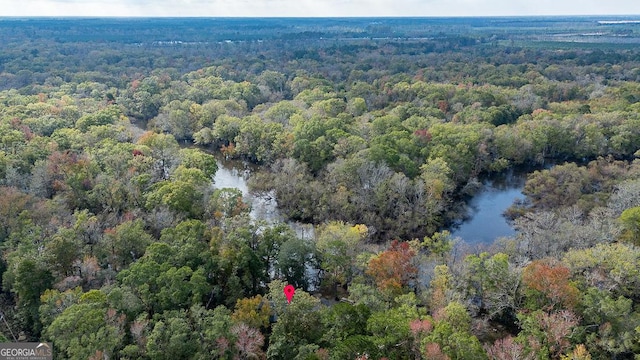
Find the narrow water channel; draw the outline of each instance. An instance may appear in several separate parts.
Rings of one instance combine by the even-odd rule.
[[[494,175],[481,179],[482,186],[467,203],[467,214],[465,219],[454,224],[448,228],[454,237],[459,237],[469,245],[491,245],[497,238],[515,235],[515,231],[503,214],[515,200],[524,198],[522,192],[528,171],[512,169],[504,173]],[[216,157],[218,168],[214,178],[214,187],[219,188],[236,188],[241,191],[245,199],[251,206],[250,216],[254,219],[264,220],[271,224],[279,222],[287,222],[302,239],[312,239],[314,235],[314,225],[288,221],[282,216],[277,208],[277,201],[274,196],[256,196],[248,190],[247,180],[252,170],[256,169],[254,165],[241,161],[224,159],[219,152],[207,151]],[[142,126],[134,123],[134,129],[140,132],[144,131]],[[187,146],[197,146],[191,144]]]
[[[307,224],[296,222],[288,221],[282,216],[277,208],[277,202],[275,196],[271,195],[263,196],[259,197],[250,192],[247,184],[247,180],[250,173],[255,167],[243,161],[231,160],[226,160],[214,153],[217,159],[218,170],[215,175],[214,180],[214,186],[217,188],[236,188],[241,191],[245,200],[251,207],[250,216],[254,219],[264,220],[268,223],[272,224],[280,222],[285,222],[296,232],[298,236],[304,239],[314,238],[314,228],[312,224]]]
[[[454,237],[459,237],[470,245],[491,245],[497,238],[515,235],[515,231],[503,214],[507,208],[511,206],[515,200],[524,198],[522,191],[526,178],[526,171],[511,170],[506,172],[481,179],[483,185],[473,197],[467,202],[467,215],[465,219],[453,225],[448,229]],[[252,208],[251,213],[252,218],[265,220],[270,223],[287,221],[278,211],[275,196],[257,197],[248,190],[247,179],[252,168],[249,164],[239,161],[218,159],[218,170],[214,179],[214,186],[218,188],[229,187],[238,188]],[[303,238],[309,238],[313,236],[313,225],[307,224],[288,222],[291,227]]]
[[[271,197],[256,197],[250,192],[247,184],[247,180],[251,170],[250,165],[240,161],[228,160],[224,160],[217,156],[217,162],[218,170],[215,175],[214,180],[214,188],[236,188],[241,191],[245,200],[251,207],[251,212],[250,214],[252,218],[265,220],[270,223],[284,221],[284,219],[277,210],[277,204],[275,198]]]

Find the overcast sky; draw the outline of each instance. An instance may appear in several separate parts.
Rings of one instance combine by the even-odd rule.
[[[204,16],[208,17],[227,16],[296,16],[305,17],[328,16],[483,16],[528,15],[640,15],[640,0],[0,0],[0,16]]]

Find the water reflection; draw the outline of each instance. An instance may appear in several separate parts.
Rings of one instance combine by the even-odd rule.
[[[297,222],[287,221],[277,208],[277,202],[273,193],[269,193],[262,196],[257,196],[248,189],[247,180],[250,175],[251,171],[256,170],[256,167],[246,162],[234,160],[227,160],[215,153],[217,160],[218,170],[215,175],[214,180],[214,187],[219,188],[236,188],[242,192],[244,199],[251,207],[250,217],[254,219],[264,220],[270,224],[285,222],[296,232],[298,236],[304,239],[314,238],[314,229],[312,224],[308,224]]]
[[[508,220],[502,215],[517,199],[524,199],[522,192],[526,178],[527,171],[520,171],[510,170],[503,174],[493,176],[483,179],[481,188],[467,204],[467,217],[461,222],[453,226],[450,230],[453,236],[462,238],[468,245],[491,245],[497,238],[515,235],[515,231]]]
[[[525,198],[522,192],[528,171],[524,170],[510,170],[505,173],[494,175],[481,179],[483,186],[467,203],[467,214],[464,220],[454,225],[449,229],[454,237],[461,237],[468,245],[491,245],[497,238],[515,235],[515,231],[503,214],[516,200]],[[235,160],[226,160],[216,153],[218,168],[214,180],[214,187],[219,188],[236,188],[241,191],[245,199],[251,206],[250,216],[254,219],[266,220],[270,224],[281,222],[286,222],[293,228],[300,237],[308,239],[314,236],[313,225],[296,222],[287,221],[277,208],[277,201],[274,195],[257,196],[248,189],[247,180],[252,171],[256,170],[256,166],[246,162]]]

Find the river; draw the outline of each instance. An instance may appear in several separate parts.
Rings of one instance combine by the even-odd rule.
[[[482,186],[467,203],[467,215],[464,220],[458,222],[448,228],[454,237],[458,237],[471,245],[491,245],[497,238],[515,235],[515,231],[503,214],[506,209],[513,204],[514,200],[525,198],[521,191],[526,180],[527,171],[510,170],[503,173],[494,175],[481,179]],[[219,188],[238,188],[242,193],[245,199],[251,206],[250,216],[255,219],[262,219],[272,224],[278,222],[287,222],[302,239],[309,239],[314,237],[314,228],[312,224],[287,221],[280,213],[277,208],[277,203],[274,196],[256,196],[249,191],[247,180],[250,174],[256,167],[246,162],[226,159],[219,153],[200,147],[216,157],[218,168],[214,178],[214,187]],[[133,130],[140,134],[144,132],[145,124],[133,123]],[[191,144],[181,146],[196,146]]]
[[[497,238],[515,235],[515,231],[509,222],[502,214],[515,200],[524,198],[522,191],[526,177],[526,172],[510,170],[506,172],[481,179],[482,186],[467,203],[467,215],[465,219],[453,225],[448,229],[454,237],[459,237],[470,245],[491,245]],[[246,200],[251,206],[251,216],[255,219],[263,219],[270,223],[287,221],[278,211],[275,196],[257,197],[248,190],[247,179],[253,167],[249,164],[240,161],[226,160],[218,157],[218,170],[214,179],[214,186],[218,188],[229,187],[238,188],[243,194]],[[303,238],[313,237],[313,226],[309,224],[287,222]]]

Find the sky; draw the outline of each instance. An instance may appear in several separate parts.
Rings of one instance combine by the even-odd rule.
[[[539,15],[640,15],[640,0],[0,0],[0,16],[95,16],[154,17],[158,16],[233,17],[315,17],[388,16],[488,16]]]

